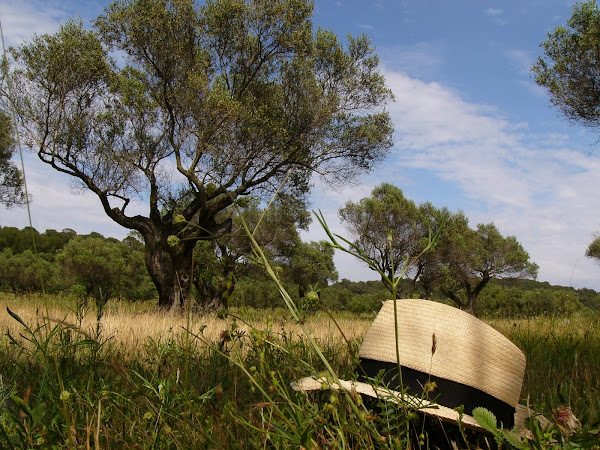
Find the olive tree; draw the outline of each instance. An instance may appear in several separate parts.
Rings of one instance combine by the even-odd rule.
[[[337,281],[338,275],[333,261],[334,249],[328,245],[326,241],[312,241],[308,243],[299,241],[294,247],[288,262],[287,267],[284,267],[284,272],[292,281],[298,285],[299,298],[304,298],[311,290],[315,292],[319,291],[318,285],[325,286],[330,282]]]
[[[196,245],[195,256],[196,267],[194,272],[194,285],[200,295],[213,309],[227,307],[228,299],[232,294],[239,276],[243,274],[252,276],[251,272],[257,272],[252,267],[252,245],[245,228],[252,230],[253,236],[264,252],[275,264],[282,263],[286,264],[297,246],[301,244],[299,229],[307,229],[310,222],[310,215],[306,209],[304,202],[285,196],[279,195],[263,209],[258,198],[247,198],[243,205],[227,208],[219,214],[219,219],[229,218],[232,224],[230,232],[215,239],[202,241]]]
[[[600,129],[600,9],[594,0],[574,4],[572,15],[564,26],[560,26],[548,34],[548,39],[541,44],[544,51],[544,57],[540,57],[532,69],[536,82],[548,90],[552,104],[568,119],[573,122],[596,131]],[[589,246],[585,256],[598,259],[600,255],[600,241],[596,238]]]
[[[418,206],[411,200],[404,197],[400,189],[390,184],[384,183],[373,190],[370,197],[363,198],[358,203],[348,202],[339,212],[357,246],[369,261],[370,267],[385,275],[381,278],[387,288],[394,292],[384,278],[392,279],[392,274],[398,275],[404,264],[410,261],[412,264],[404,274],[411,279],[402,294],[411,296],[420,291],[420,296],[429,297],[438,293],[450,299],[460,308],[474,314],[476,313],[476,302],[480,293],[493,278],[513,278],[536,277],[538,266],[530,261],[529,255],[514,236],[504,237],[494,224],[479,224],[474,230],[469,226],[468,219],[462,212],[452,213],[446,208],[438,208],[430,203],[424,203]],[[431,236],[436,237],[432,246]]]
[[[348,37],[345,45],[330,31],[312,28],[313,2],[306,0],[209,0],[202,4],[191,0],[126,0],[111,3],[88,31],[78,21],[70,20],[55,35],[41,35],[13,51],[14,100],[27,141],[44,163],[68,175],[97,196],[106,214],[119,225],[139,232],[145,240],[145,263],[159,293],[159,304],[168,307],[185,303],[190,289],[192,256],[196,242],[229,232],[231,220],[219,221],[219,213],[247,195],[265,196],[287,181],[280,191],[300,198],[307,194],[313,173],[332,184],[347,183],[382,160],[391,146],[392,120],[382,107],[392,96],[377,68],[378,61],[366,36]],[[148,215],[133,214],[129,205],[135,200],[147,202]]]
[[[436,251],[441,252],[439,269],[441,273],[439,284],[440,291],[460,308],[472,314],[476,314],[476,302],[479,295],[492,278],[536,278],[538,266],[530,261],[529,255],[518,241],[515,236],[503,236],[494,224],[479,224],[475,230],[471,229],[466,218],[461,214],[457,214],[450,219],[440,239],[440,247]]]
[[[23,187],[23,178],[21,173],[15,164],[11,160],[16,149],[12,131],[13,131],[13,125],[8,115],[4,112],[0,110],[0,204],[9,207],[16,205],[21,205],[25,203],[25,195]]]
[[[591,0],[573,5],[573,11],[565,26],[560,26],[548,33],[547,40],[541,43],[544,53],[532,67],[531,71],[537,83],[548,90],[552,104],[569,120],[595,130],[600,127],[600,51],[600,11],[595,1]]]
[[[595,259],[599,264],[600,262],[600,236],[597,236],[589,245],[586,251],[586,256],[590,258]]]
[[[419,219],[418,209],[413,201],[405,197],[400,189],[388,183],[384,183],[371,191],[371,196],[362,199],[356,203],[348,201],[344,207],[339,210],[339,215],[342,221],[346,223],[349,232],[356,244],[372,262],[371,269],[375,270],[391,279],[398,275],[398,269],[402,267],[406,259],[418,254],[422,237],[426,234],[422,223]],[[386,284],[387,288],[391,291],[392,287]]]

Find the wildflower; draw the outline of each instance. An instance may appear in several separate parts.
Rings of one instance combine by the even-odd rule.
[[[564,406],[560,406],[553,411],[553,418],[555,423],[558,427],[563,433],[570,434],[576,430],[577,428],[581,427],[581,423],[574,415],[569,407]]]
[[[427,383],[426,381],[424,388],[424,392],[425,394],[429,394],[435,390],[437,388],[437,384],[436,383],[432,381],[428,381]]]

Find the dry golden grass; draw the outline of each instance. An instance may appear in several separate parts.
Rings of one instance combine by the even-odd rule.
[[[106,305],[101,322],[102,336],[123,348],[133,352],[137,350],[151,339],[156,342],[167,337],[177,338],[183,335],[188,325],[193,333],[199,333],[201,329],[204,339],[213,342],[218,341],[223,331],[230,329],[232,323],[235,319],[237,323],[237,331],[248,333],[250,327],[263,330],[267,325],[267,319],[271,324],[272,330],[276,333],[302,337],[303,332],[299,324],[294,323],[290,314],[281,309],[267,311],[231,311],[236,318],[229,316],[225,319],[219,319],[215,313],[205,314],[192,313],[189,318],[186,313],[166,312],[155,307],[155,302],[132,304],[127,302],[111,301]],[[18,336],[22,326],[8,314],[6,307],[16,314],[29,326],[33,328],[40,324],[62,322],[93,336],[96,329],[96,309],[91,307],[87,310],[81,323],[78,322],[75,311],[75,302],[62,297],[51,296],[41,297],[36,296],[18,297],[0,293],[0,332],[3,336],[8,331],[13,336]],[[318,313],[308,317],[304,324],[306,328],[317,341],[323,344],[330,344],[343,341],[342,336],[333,320],[324,313]],[[366,316],[363,320],[352,315],[337,315],[336,320],[347,339],[361,339],[373,319]]]

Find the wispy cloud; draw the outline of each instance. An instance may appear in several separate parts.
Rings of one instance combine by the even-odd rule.
[[[500,9],[493,8],[489,8],[485,10],[485,14],[491,16],[501,16],[503,11]]]
[[[493,22],[497,24],[498,25],[503,26],[508,24],[507,20],[504,17],[503,10],[495,8],[489,8],[485,10],[484,9],[484,14],[493,18]]]
[[[382,2],[376,1],[373,2],[371,7],[378,11],[378,12],[382,12],[385,11],[385,8]]]
[[[42,34],[55,32],[59,27],[69,16],[67,12],[58,5],[42,4],[33,5],[29,3],[13,2],[2,0],[0,4],[1,17],[4,37],[7,46],[14,46],[32,38],[33,34]]]
[[[600,225],[596,213],[600,207],[600,198],[589,193],[600,190],[600,155],[588,155],[559,142],[554,145],[539,142],[527,134],[527,128],[511,123],[489,108],[464,101],[458,93],[438,83],[425,83],[398,73],[386,73],[388,81],[398,100],[390,109],[396,127],[398,151],[394,159],[398,167],[426,169],[434,176],[458,185],[466,197],[478,201],[482,207],[466,212],[478,222],[496,222],[505,234],[514,234],[521,240],[541,267],[540,276],[565,284],[573,265],[584,252],[592,234]],[[582,277],[597,285],[597,273],[590,272],[588,267]]]
[[[399,45],[392,47],[377,48],[378,53],[384,65],[395,71],[404,73],[416,78],[435,78],[444,64],[445,44],[441,42],[421,42],[410,45]]]
[[[374,185],[384,181],[394,183],[409,195],[420,189],[435,194],[436,189],[456,188],[455,209],[463,209],[473,224],[495,222],[504,235],[515,235],[540,268],[540,279],[559,284],[600,289],[597,266],[583,256],[596,231],[600,229],[597,213],[600,208],[600,198],[592,193],[600,191],[600,155],[586,153],[570,147],[566,136],[537,136],[530,133],[526,124],[510,122],[492,107],[466,102],[458,92],[442,84],[418,80],[400,72],[386,70],[386,78],[396,97],[396,102],[388,106],[396,128],[394,152],[385,165],[378,170],[376,176],[366,177],[364,185],[335,194],[317,187],[314,206],[322,208],[333,229],[343,235],[347,235],[337,216],[337,210],[348,200],[356,201],[369,195]],[[365,276],[365,267],[345,258],[337,260],[340,276],[349,278]],[[307,237],[323,240],[324,235],[315,225]]]
[[[518,72],[519,74],[529,76],[530,69],[535,60],[533,56],[529,52],[525,50],[515,49],[507,50],[505,53],[506,58],[508,59]]]

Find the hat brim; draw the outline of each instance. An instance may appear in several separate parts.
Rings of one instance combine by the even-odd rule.
[[[467,414],[462,414],[454,409],[406,394],[402,395],[400,392],[381,387],[377,387],[363,382],[353,381],[339,380],[339,383],[323,378],[306,377],[292,382],[292,388],[297,391],[311,391],[327,389],[353,391],[374,398],[378,398],[398,404],[402,404],[414,409],[427,415],[438,418],[445,421],[457,424],[458,423],[466,427],[479,431],[485,430],[473,417]],[[523,405],[516,405],[515,420],[514,430],[526,432],[524,425],[525,419],[536,415],[532,410]],[[518,433],[525,437],[527,433]]]

